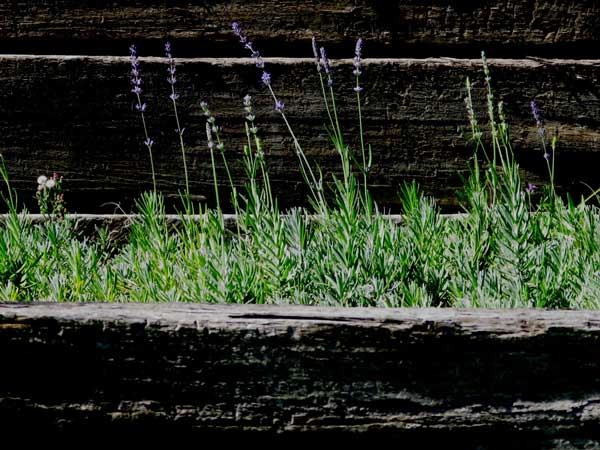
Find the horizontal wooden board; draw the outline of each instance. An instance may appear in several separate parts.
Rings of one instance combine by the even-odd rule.
[[[147,152],[142,143],[143,132],[129,85],[129,59],[121,57],[44,56],[0,55],[0,148],[7,160],[12,180],[22,199],[32,206],[38,174],[57,171],[64,175],[67,202],[75,212],[113,212],[116,201],[128,213],[140,191],[152,187]],[[484,124],[485,94],[480,60],[434,59],[366,60],[363,95],[366,141],[374,147],[374,165],[369,179],[380,203],[392,207],[398,206],[397,191],[403,182],[416,180],[426,193],[436,195],[442,205],[456,205],[455,192],[461,185],[460,174],[465,174],[473,148],[462,135],[468,123],[463,100],[466,94],[464,85],[467,75],[473,79],[476,108]],[[598,171],[600,134],[600,61],[523,59],[490,61],[497,98],[502,99],[513,129],[514,147],[526,182],[542,183],[548,178],[537,133],[528,103],[535,98],[546,117],[549,133],[558,132],[557,179],[560,186],[573,192],[588,192],[581,182],[600,187]],[[240,163],[244,139],[242,97],[247,93],[254,97],[257,118],[273,183],[283,206],[305,203],[306,198],[290,136],[259,79],[260,74],[249,59],[178,59],[179,110],[185,134],[193,194],[212,198],[212,175],[200,100],[207,100],[223,130],[227,155],[236,184],[243,185],[243,171]],[[267,66],[291,124],[310,159],[320,165],[328,178],[339,169],[339,160],[328,141],[324,128],[326,117],[314,64],[311,59],[268,59]],[[183,170],[166,80],[166,61],[161,58],[146,58],[141,65],[149,129],[153,138],[160,190],[174,196],[183,186]],[[352,149],[357,149],[358,127],[350,60],[334,62],[334,74],[342,125]],[[219,182],[226,185],[222,163],[218,162]]]
[[[597,0],[564,1],[544,0],[503,0],[499,1],[467,0],[406,1],[354,0],[277,0],[179,0],[166,2],[157,0],[76,1],[72,0],[11,0],[0,3],[0,51],[6,52],[106,54],[121,54],[130,41],[145,42],[147,54],[162,55],[162,41],[167,37],[176,41],[186,56],[238,56],[241,50],[230,32],[231,21],[238,20],[271,57],[310,56],[310,39],[313,34],[339,54],[351,52],[350,42],[360,35],[369,41],[368,50],[373,57],[424,56],[476,56],[477,52],[484,49],[504,57],[532,54],[551,57],[568,56],[596,57],[600,37],[600,7]]]
[[[492,310],[335,308],[252,305],[152,304],[27,304],[0,304],[0,351],[4,362],[0,375],[0,414],[4,436],[24,436],[34,428],[46,437],[57,431],[105,435],[121,431],[147,437],[178,436],[212,437],[223,443],[251,442],[264,446],[265,442],[320,444],[335,439],[336,444],[394,443],[403,448],[486,449],[597,449],[600,426],[598,407],[600,313],[591,311]]]

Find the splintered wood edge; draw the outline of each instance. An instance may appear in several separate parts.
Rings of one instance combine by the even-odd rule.
[[[206,327],[259,328],[283,329],[301,326],[328,326],[385,327],[407,329],[415,328],[419,333],[474,334],[496,334],[498,338],[507,337],[531,337],[557,330],[600,334],[600,311],[590,311],[523,309],[482,309],[400,308],[396,309],[374,308],[347,308],[293,305],[242,305],[232,304],[220,305],[196,303],[0,303],[0,328],[48,319],[71,322],[142,323],[148,327],[170,330],[175,329],[202,329]]]

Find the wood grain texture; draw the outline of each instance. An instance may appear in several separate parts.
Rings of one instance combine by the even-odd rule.
[[[140,192],[151,187],[147,149],[142,144],[143,133],[129,88],[129,61],[121,57],[36,56],[0,55],[0,146],[21,199],[32,206],[37,175],[57,171],[64,175],[67,202],[72,212],[118,212],[113,204],[100,206],[107,202],[118,202],[127,213]],[[463,134],[468,122],[464,105],[466,76],[473,80],[476,109],[485,124],[485,93],[479,60],[429,59],[366,60],[364,80],[364,111],[367,140],[374,148],[374,165],[369,177],[376,197],[385,207],[398,205],[397,192],[402,182],[416,180],[427,194],[434,194],[442,205],[456,205],[455,194],[473,151]],[[600,123],[600,62],[583,60],[525,60],[490,60],[498,99],[503,99],[511,125],[516,156],[522,166],[524,182],[544,183],[546,170],[537,133],[530,113],[529,100],[536,99],[545,115],[549,132],[558,132],[557,177],[559,187],[575,192],[588,192],[579,182],[598,186]],[[248,59],[178,59],[179,108],[185,133],[193,194],[212,198],[210,158],[206,142],[205,123],[198,102],[206,99],[223,129],[227,155],[236,184],[244,184],[240,158],[244,141],[241,99],[247,92],[254,97],[259,131],[264,140],[271,177],[283,207],[306,203],[306,190],[300,176],[290,137],[259,79],[259,73]],[[285,104],[287,115],[309,158],[321,166],[326,177],[339,170],[339,160],[329,143],[324,127],[326,118],[315,69],[310,59],[270,59],[266,65],[273,75],[273,86]],[[173,197],[184,186],[180,151],[174,131],[175,123],[169,106],[165,59],[159,58],[143,59],[144,98],[148,103],[147,117],[154,147],[160,189]],[[350,62],[345,60],[334,63],[334,74],[343,129],[351,146],[356,150],[358,131]],[[218,173],[226,196],[225,174],[219,161]]]
[[[386,440],[426,448],[561,448],[594,448],[600,427],[599,393],[600,371],[600,314],[596,312],[509,310],[400,310],[182,304],[0,304],[0,351],[4,362],[0,377],[0,417],[7,432],[36,424],[38,432],[60,429],[67,431],[143,430],[149,433],[179,433],[262,440],[273,438],[311,443],[334,437],[341,442],[377,442]]]
[[[126,42],[133,40],[145,43],[147,54],[162,55],[162,41],[167,37],[175,40],[188,56],[236,56],[241,54],[235,39],[230,34],[230,23],[237,19],[270,56],[310,56],[310,41],[313,33],[334,52],[351,51],[351,41],[359,36],[367,39],[371,56],[456,56],[460,53],[476,56],[479,51],[484,49],[512,57],[527,54],[552,57],[579,55],[595,58],[600,37],[600,7],[596,0],[563,1],[503,0],[498,1],[468,0],[407,1],[351,0],[279,0],[275,2],[267,0],[179,0],[166,2],[157,0],[78,1],[70,0],[9,0],[0,4],[0,48],[5,52],[108,54],[121,54]]]

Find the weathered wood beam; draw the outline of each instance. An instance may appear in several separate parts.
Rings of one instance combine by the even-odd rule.
[[[144,43],[147,53],[162,55],[162,41],[166,38],[174,39],[187,56],[235,56],[241,53],[230,31],[231,21],[238,20],[271,56],[307,56],[311,54],[309,41],[313,33],[334,52],[349,51],[350,42],[358,36],[368,39],[371,56],[390,56],[394,50],[402,51],[405,56],[474,56],[483,48],[508,57],[530,54],[545,55],[550,57],[571,56],[595,57],[600,36],[600,7],[596,0],[565,1],[503,0],[499,1],[441,0],[433,2],[424,0],[400,1],[359,0],[297,1],[243,0],[239,1],[205,0],[169,1],[149,0],[85,1],[10,0],[0,3],[0,51],[7,52],[121,54],[126,42],[133,40]]]
[[[32,204],[38,174],[58,171],[65,176],[66,199],[73,212],[115,211],[115,205],[100,207],[105,202],[120,202],[126,213],[130,211],[135,197],[151,186],[147,149],[142,145],[143,134],[129,86],[129,59],[121,57],[44,56],[0,55],[0,148],[7,161],[12,181],[22,200]],[[456,205],[455,192],[461,185],[459,174],[465,175],[472,148],[462,134],[469,128],[464,104],[466,76],[474,83],[474,99],[481,124],[486,124],[485,88],[479,60],[435,59],[366,60],[363,91],[366,140],[374,149],[374,165],[369,177],[377,198],[384,206],[398,205],[396,193],[402,182],[416,180],[426,193],[436,195],[442,205]],[[580,181],[596,187],[600,184],[598,173],[600,130],[600,60],[490,60],[497,100],[502,99],[512,128],[515,153],[522,166],[524,181],[540,183],[547,178],[539,137],[530,114],[529,101],[536,99],[545,115],[549,133],[558,132],[557,177],[559,187],[575,192],[587,192]],[[260,135],[265,141],[266,157],[275,189],[284,207],[306,202],[306,194],[289,134],[259,79],[260,74],[249,59],[178,59],[179,111],[184,125],[193,194],[212,198],[210,160],[200,100],[207,100],[221,126],[235,183],[241,185],[244,177],[240,161],[244,139],[242,97],[247,93],[253,95]],[[327,177],[340,168],[338,157],[330,145],[324,128],[326,118],[315,68],[311,59],[268,59],[267,66],[290,121],[310,160],[319,164]],[[160,189],[175,198],[178,190],[183,189],[183,172],[166,82],[166,61],[161,58],[147,58],[141,64],[150,133],[156,143],[154,148]],[[357,150],[358,127],[350,60],[334,62],[334,74],[342,125],[352,149]],[[225,174],[219,161],[218,173],[226,196]]]
[[[35,426],[36,431],[143,431],[147,433],[214,435],[228,442],[240,438],[265,442],[268,438],[316,443],[324,438],[335,438],[340,442],[375,442],[387,440],[421,448],[569,448],[594,448],[599,445],[600,417],[598,412],[600,372],[600,313],[583,311],[411,309],[402,310],[181,304],[0,304],[0,351],[3,361],[0,373],[0,417],[5,435]]]

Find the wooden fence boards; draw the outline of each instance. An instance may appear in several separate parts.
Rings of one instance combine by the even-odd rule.
[[[564,1],[544,0],[507,0],[495,1],[449,0],[425,1],[333,0],[325,1],[303,0],[248,0],[226,1],[220,0],[170,1],[148,0],[88,1],[8,0],[0,5],[0,46],[4,52],[108,54],[120,54],[125,42],[133,40],[148,42],[147,53],[162,54],[162,42],[167,36],[179,42],[186,56],[236,56],[241,53],[229,29],[233,20],[238,20],[271,56],[310,56],[309,41],[313,33],[341,57],[343,48],[359,35],[368,40],[371,56],[399,57],[404,51],[413,56],[458,56],[457,51],[472,56],[485,49],[509,57],[525,54],[543,54],[550,57],[571,56],[595,57],[600,36],[600,7],[597,0]]]
[[[513,140],[525,181],[541,184],[546,178],[545,166],[529,110],[529,102],[536,98],[546,117],[548,127],[561,135],[556,174],[559,187],[576,195],[600,184],[596,171],[600,113],[598,85],[598,46],[600,39],[600,5],[597,0],[567,1],[533,0],[470,1],[466,0],[406,1],[349,0],[310,1],[222,0],[145,0],[85,1],[11,0],[0,3],[0,149],[8,160],[13,181],[23,201],[32,206],[37,174],[55,170],[65,174],[69,207],[80,212],[111,212],[115,206],[99,206],[114,201],[128,211],[141,190],[150,188],[148,155],[141,143],[141,128],[128,87],[127,47],[135,42],[144,56],[162,57],[165,39],[173,40],[175,56],[187,57],[178,61],[182,116],[185,124],[193,192],[212,201],[212,179],[199,100],[207,99],[218,118],[229,145],[226,150],[237,185],[244,183],[240,155],[243,138],[241,99],[247,92],[255,97],[260,130],[266,144],[273,183],[284,207],[305,203],[306,189],[298,172],[290,138],[258,79],[259,75],[246,54],[231,32],[231,21],[239,21],[269,61],[275,87],[286,106],[286,111],[309,157],[319,164],[328,175],[340,167],[324,133],[325,116],[311,59],[310,39],[314,34],[334,58],[351,58],[356,37],[365,38],[365,56],[372,57],[364,75],[365,122],[368,138],[374,149],[374,165],[369,178],[380,204],[396,208],[398,186],[414,179],[442,204],[453,208],[471,150],[461,133],[466,126],[464,77],[473,76],[479,115],[485,115],[486,106],[478,57],[481,49],[500,59],[492,61],[494,82],[513,126]],[[143,63],[148,114],[154,140],[160,188],[174,199],[183,185],[182,165],[166,97],[165,60],[151,57]],[[356,149],[358,129],[352,97],[349,59],[336,64],[335,74],[343,127]],[[225,172],[219,162],[221,181]],[[548,59],[527,59],[531,55]],[[227,183],[221,183],[224,197]]]
[[[129,60],[124,57],[49,56],[4,55],[0,57],[0,147],[7,160],[14,187],[18,189],[23,200],[32,202],[37,175],[57,171],[64,175],[67,202],[77,212],[113,211],[99,207],[104,202],[120,202],[127,211],[140,191],[151,187],[147,150],[142,144],[142,131],[129,85]],[[464,103],[466,77],[473,79],[476,107],[483,125],[487,123],[483,77],[479,60],[439,59],[366,60],[364,79],[364,113],[367,142],[373,145],[375,163],[369,178],[380,201],[389,206],[397,205],[396,191],[402,182],[416,179],[427,193],[439,196],[441,204],[456,205],[455,190],[461,186],[459,173],[465,173],[472,150],[463,134],[468,124]],[[542,152],[528,103],[535,98],[546,116],[549,132],[558,131],[560,140],[556,167],[559,186],[581,191],[580,181],[592,183],[597,179],[600,108],[600,62],[588,60],[535,60],[490,60],[498,100],[502,99],[512,126],[516,157],[522,164],[524,181],[543,182],[546,176]],[[244,139],[242,97],[249,92],[254,98],[258,123],[265,146],[272,177],[284,206],[305,203],[305,192],[290,137],[259,79],[260,74],[248,58],[178,59],[178,86],[193,193],[212,198],[210,159],[206,144],[205,123],[198,102],[207,100],[223,129],[227,155],[237,184],[243,185],[241,154]],[[284,103],[286,113],[310,159],[319,164],[327,176],[339,169],[339,159],[329,145],[324,127],[326,118],[314,64],[310,59],[279,59],[267,59],[267,69],[273,73],[273,86]],[[175,196],[183,186],[183,174],[166,81],[166,61],[162,58],[145,58],[141,63],[150,132],[156,143],[154,148],[160,189]],[[350,60],[334,62],[335,87],[338,92],[342,126],[356,151],[358,130]],[[223,186],[227,190],[222,164],[218,163]]]

